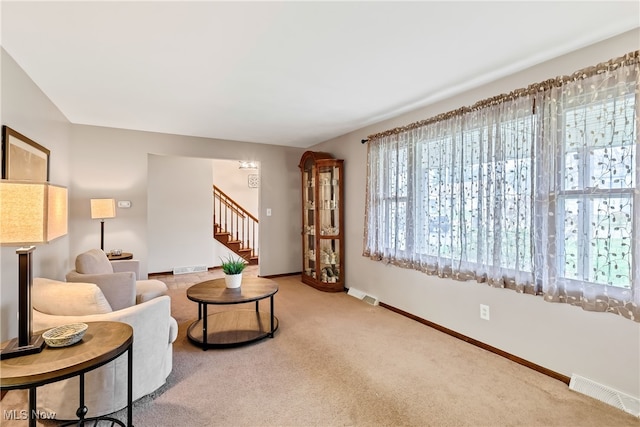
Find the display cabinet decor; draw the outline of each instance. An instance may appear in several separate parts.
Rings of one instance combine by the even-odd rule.
[[[343,160],[337,159],[327,153],[308,151],[302,155],[299,166],[301,170],[302,208],[302,282],[322,291],[339,292],[344,290],[344,229],[343,188]]]

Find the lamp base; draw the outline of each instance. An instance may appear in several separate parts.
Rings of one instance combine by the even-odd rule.
[[[25,346],[18,346],[18,338],[12,339],[9,343],[0,353],[0,360],[10,359],[11,358],[33,354],[40,353],[43,349],[45,345],[45,342],[41,335],[32,336],[30,344]]]

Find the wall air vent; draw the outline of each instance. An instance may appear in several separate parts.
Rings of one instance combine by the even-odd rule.
[[[365,292],[351,287],[348,291],[347,294],[354,297],[364,301],[365,302],[371,305],[378,305],[379,301],[378,298],[367,294]]]
[[[571,378],[569,388],[574,391],[584,394],[622,410],[635,416],[640,418],[640,400],[634,397],[588,379],[574,374]]]
[[[207,267],[204,265],[196,265],[196,266],[174,267],[173,272],[174,275],[185,274],[199,272],[204,272],[208,271]]]

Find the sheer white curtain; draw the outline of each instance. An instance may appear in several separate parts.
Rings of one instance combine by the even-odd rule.
[[[540,170],[552,173],[540,173],[536,197],[536,213],[535,276],[543,286],[545,300],[575,304],[589,310],[614,312],[640,322],[640,261],[640,198],[638,191],[640,160],[638,155],[639,77],[637,54],[634,60],[619,61],[586,78],[578,77],[540,91],[537,96],[539,136],[536,149],[539,156]]]
[[[365,231],[365,255],[402,266],[416,269],[432,274],[464,280],[474,279],[498,286],[533,292],[532,257],[532,225],[533,169],[531,154],[534,143],[534,117],[532,113],[533,99],[529,96],[521,96],[466,111],[461,111],[404,132],[390,134],[369,141],[367,215]]]
[[[579,72],[568,78],[561,77],[426,120],[369,137],[367,187],[363,254],[374,259],[440,276],[464,280],[475,280],[528,293],[545,295],[545,300],[576,304],[590,310],[614,312],[640,322],[640,287],[636,284],[640,271],[640,243],[640,196],[637,185],[640,180],[640,162],[637,151],[639,90],[638,51],[624,57]]]

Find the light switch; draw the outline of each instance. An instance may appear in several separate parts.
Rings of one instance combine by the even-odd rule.
[[[272,215],[272,211],[271,208],[267,208],[266,211],[266,216],[270,216]]]
[[[118,201],[117,204],[118,207],[121,208],[130,208],[131,206],[131,201]]]

